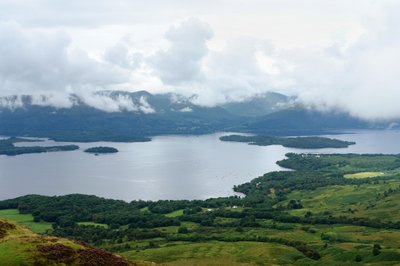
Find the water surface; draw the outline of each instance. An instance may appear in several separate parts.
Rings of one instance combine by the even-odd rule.
[[[244,143],[222,142],[218,139],[223,133],[200,136],[166,136],[154,137],[152,142],[134,143],[117,143],[107,142],[85,143],[75,143],[81,147],[75,151],[20,155],[14,157],[0,156],[0,199],[11,198],[28,194],[59,195],[75,193],[92,194],[109,198],[120,199],[128,201],[135,199],[153,200],[162,199],[204,199],[213,197],[233,195],[232,187],[250,180],[267,172],[281,169],[275,162],[283,158],[287,152],[340,153],[400,153],[400,131],[360,131],[355,134],[346,134],[331,136],[344,140],[357,141],[356,145],[343,149],[299,150],[274,145],[265,147],[250,145]],[[82,152],[86,148],[100,145],[118,148],[119,153],[96,156]],[[51,145],[72,144],[60,142],[47,141],[39,143],[20,143],[17,145]]]

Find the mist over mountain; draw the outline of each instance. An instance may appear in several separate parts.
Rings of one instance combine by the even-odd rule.
[[[142,141],[146,137],[169,134],[204,134],[219,131],[236,131],[254,133],[266,135],[292,135],[332,133],[336,131],[354,129],[370,129],[396,127],[396,121],[370,122],[352,117],[342,112],[323,112],[316,110],[310,110],[294,103],[294,99],[278,93],[269,93],[240,102],[232,102],[218,106],[210,107],[201,106],[193,103],[196,96],[187,97],[177,94],[170,93],[164,94],[152,94],[146,91],[131,92],[119,91],[100,91],[90,97],[82,98],[74,94],[68,96],[72,106],[64,108],[56,107],[49,103],[46,96],[36,97],[27,95],[4,97],[0,98],[0,135],[48,137],[58,140],[85,141],[105,140],[128,141]]]

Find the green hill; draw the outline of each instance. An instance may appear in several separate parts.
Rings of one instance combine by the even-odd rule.
[[[34,233],[26,227],[4,219],[0,219],[0,264],[9,266],[18,265],[78,265],[101,265],[114,266],[152,265],[146,262],[141,263],[129,261],[117,255],[105,251],[101,249],[95,248],[80,242],[67,239],[41,235]]]

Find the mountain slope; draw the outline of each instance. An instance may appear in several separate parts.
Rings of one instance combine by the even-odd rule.
[[[232,131],[238,131],[249,132],[258,134],[277,135],[304,135],[329,133],[352,129],[371,129],[386,128],[388,124],[384,122],[380,123],[372,123],[356,118],[350,116],[344,113],[322,112],[314,110],[309,110],[302,108],[293,108],[277,112],[251,120],[238,126],[231,128]]]
[[[0,108],[0,135],[48,137],[58,140],[73,141],[95,141],[99,140],[130,141],[140,141],[149,140],[142,137],[166,134],[201,134],[213,132],[235,124],[243,120],[231,114],[219,107],[208,108],[194,105],[187,99],[174,95],[153,95],[147,92],[142,91],[134,93],[120,92],[101,92],[95,97],[105,97],[107,105],[102,108],[120,108],[116,110],[103,110],[91,105],[102,103],[98,98],[95,104],[90,105],[73,95],[71,96],[75,104],[69,108],[59,108],[34,104],[34,100],[29,96],[22,97],[23,106],[15,108]]]
[[[233,102],[227,103],[221,106],[222,108],[226,110],[232,114],[240,116],[254,117],[258,117],[283,110],[288,108],[291,106],[290,97],[282,94],[272,92],[268,92],[263,94],[255,96],[247,100],[239,102]]]
[[[61,141],[149,141],[150,136],[173,134],[205,134],[220,131],[228,131],[247,132],[266,135],[304,135],[329,133],[353,129],[380,129],[400,125],[394,121],[385,121],[377,123],[368,122],[352,117],[345,113],[323,112],[315,110],[309,110],[300,106],[293,106],[291,98],[277,93],[267,93],[243,102],[228,103],[221,106],[211,107],[205,107],[194,104],[192,98],[176,94],[151,94],[145,91],[132,92],[116,91],[100,91],[88,98],[81,98],[76,95],[70,95],[70,99],[73,104],[70,108],[59,108],[49,105],[49,100],[45,97],[38,99],[31,96],[13,96],[0,98],[0,135],[17,136],[47,137]]]

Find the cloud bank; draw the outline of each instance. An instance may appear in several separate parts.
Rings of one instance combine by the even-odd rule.
[[[69,95],[76,94],[87,104],[106,111],[141,111],[148,114],[154,111],[144,98],[141,103],[134,103],[125,97],[115,98],[95,92],[106,90],[146,90],[154,92],[174,92],[191,97],[194,103],[206,106],[212,106],[231,101],[241,101],[269,91],[276,91],[297,96],[299,103],[322,110],[340,110],[365,119],[391,119],[400,117],[400,105],[396,102],[400,95],[400,33],[399,4],[384,1],[379,15],[361,18],[362,32],[349,38],[341,37],[322,44],[284,47],[267,38],[247,34],[245,29],[240,36],[220,38],[221,30],[216,31],[207,20],[194,17],[180,19],[176,22],[164,27],[161,41],[150,49],[142,49],[142,43],[138,44],[135,33],[116,39],[99,54],[78,48],[68,28],[46,26],[46,22],[31,16],[24,20],[16,15],[0,23],[0,96],[31,94],[34,104],[68,108],[75,104]],[[3,98],[0,102],[1,106],[17,107],[21,105],[17,98]],[[97,24],[82,13],[78,24],[73,26]],[[108,16],[102,23],[110,23],[120,21]],[[104,5],[108,8],[122,10],[102,1],[98,8]],[[59,25],[67,24],[71,27],[72,22],[64,18],[65,22],[59,21]],[[143,10],[150,12],[150,6],[141,3]],[[260,29],[280,25],[259,25]],[[254,32],[254,28],[246,28],[250,32]],[[160,20],[156,19],[142,27]],[[7,2],[7,8],[14,3]]]

